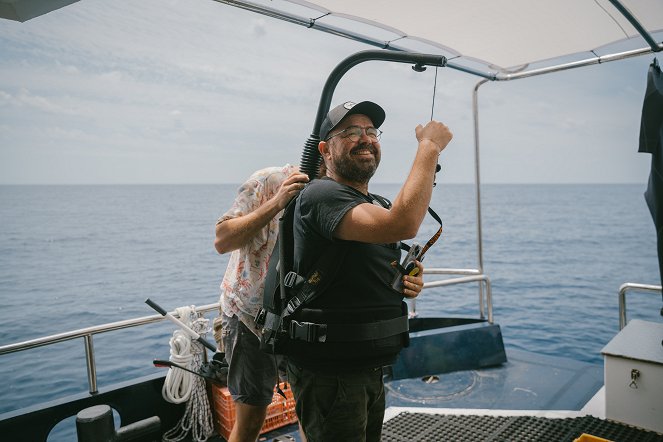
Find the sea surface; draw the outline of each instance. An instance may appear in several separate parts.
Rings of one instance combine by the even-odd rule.
[[[215,220],[230,206],[238,185],[93,185],[87,186],[0,186],[0,300],[2,308],[0,346],[91,326],[155,314],[144,302],[148,297],[170,311],[180,306],[217,303],[220,283],[229,256],[217,254],[213,246]],[[655,230],[643,197],[645,185],[486,185],[481,192],[485,273],[491,278],[495,321],[501,325],[507,347],[569,357],[601,365],[601,349],[618,330],[618,287],[625,282],[660,284],[656,254]],[[0,413],[87,390],[85,351],[82,339],[0,356]],[[99,387],[160,371],[151,364],[154,358],[168,359],[173,323],[166,322],[94,336]],[[444,233],[424,260],[425,267],[478,268],[475,194],[472,184],[440,184],[435,190],[431,205],[444,220]],[[478,287],[474,284],[425,290],[415,304],[419,315],[478,316]],[[660,321],[661,296],[635,292],[628,297],[628,317]],[[416,239],[422,244],[437,230],[437,223],[428,216]],[[393,199],[399,186],[378,183],[371,190]]]

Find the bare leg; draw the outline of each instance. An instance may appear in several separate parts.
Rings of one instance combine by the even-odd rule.
[[[236,420],[230,435],[228,442],[255,442],[258,437],[266,416],[267,406],[256,406],[235,402]]]

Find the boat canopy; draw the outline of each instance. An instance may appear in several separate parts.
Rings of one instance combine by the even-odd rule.
[[[23,22],[79,1],[77,0],[0,0],[0,18],[8,19]]]
[[[460,2],[455,0],[410,0],[406,2],[366,0],[359,2],[352,0],[281,0],[253,1],[215,0],[222,3],[229,4],[370,44],[381,48],[442,55],[448,59],[448,66],[494,80],[505,80],[583,65],[600,63],[618,55],[622,58],[663,50],[663,0],[498,0]]]
[[[214,0],[218,2],[366,43],[381,48],[446,56],[450,67],[493,80],[507,80],[596,63],[661,51],[663,47],[663,0],[474,0],[470,1],[444,0],[412,0],[404,1],[364,0],[252,0]],[[70,4],[77,0],[0,0],[0,17],[23,21]]]

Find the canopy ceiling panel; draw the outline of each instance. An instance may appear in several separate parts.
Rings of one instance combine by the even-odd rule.
[[[388,1],[322,0],[314,1],[290,0],[288,2],[316,10],[307,17],[319,25],[330,21],[335,17],[344,17],[367,25],[359,33],[371,36],[371,25],[394,31],[394,40],[384,42],[396,47],[405,43],[401,38],[427,41],[441,48],[447,48],[465,58],[477,60],[499,72],[513,71],[536,62],[577,54],[592,55],[592,50],[629,39],[633,40],[633,48],[645,48],[649,46],[639,32],[609,0],[496,0],[486,1],[428,0]],[[663,0],[623,0],[623,4],[649,33],[657,35],[659,47],[663,30]],[[337,27],[339,22],[331,22]],[[279,2],[270,2],[273,6]]]

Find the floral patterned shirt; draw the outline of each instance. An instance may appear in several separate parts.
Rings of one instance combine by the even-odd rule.
[[[278,235],[278,225],[279,213],[251,241],[241,248],[234,250],[231,254],[226,271],[220,286],[221,291],[220,302],[222,312],[227,316],[237,315],[240,320],[251,330],[258,334],[255,328],[254,318],[262,303],[263,290],[270,257]],[[275,195],[284,180],[292,173],[296,171],[297,167],[287,164],[282,167],[270,167],[256,171],[238,190],[238,194],[229,210],[218,219],[217,224],[229,219],[240,217],[248,214],[255,210]]]

